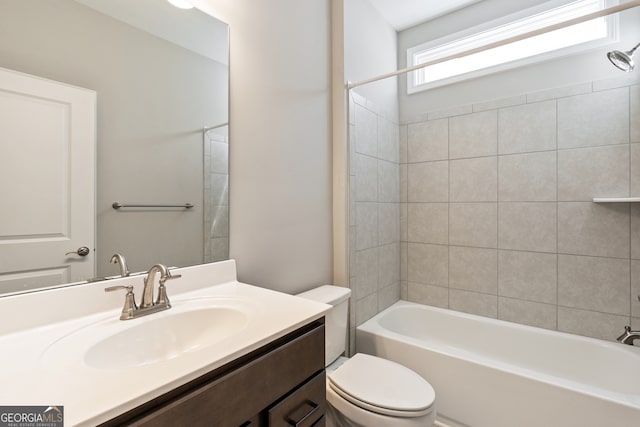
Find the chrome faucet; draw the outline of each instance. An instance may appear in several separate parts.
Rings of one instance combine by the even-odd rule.
[[[116,253],[111,257],[110,262],[110,263],[115,264],[119,264],[120,270],[120,276],[123,277],[127,277],[131,274],[130,273],[128,269],[126,261],[123,255]]]
[[[133,293],[133,286],[114,286],[105,288],[105,292],[109,292],[119,290],[126,290],[127,292],[124,305],[120,317],[121,320],[128,320],[165,310],[171,308],[170,302],[166,292],[165,281],[172,279],[176,279],[181,277],[181,275],[172,275],[167,267],[162,264],[156,264],[150,268],[144,280],[144,285],[142,299],[140,306],[138,307],[135,302],[135,297]],[[153,300],[154,293],[153,289],[155,280],[156,273],[160,273],[158,296],[155,302]]]
[[[625,331],[622,335],[617,338],[617,342],[618,341],[623,344],[633,345],[635,340],[640,339],[640,331],[635,331],[631,330],[630,326],[625,326]]]
[[[155,264],[150,268],[144,281],[142,300],[140,307],[142,309],[159,304],[167,304],[169,309],[170,307],[169,301],[166,295],[166,289],[164,285],[167,280],[173,279],[181,277],[180,275],[172,276],[167,267],[162,264]],[[155,277],[156,273],[160,273],[159,287],[158,300],[153,302]]]

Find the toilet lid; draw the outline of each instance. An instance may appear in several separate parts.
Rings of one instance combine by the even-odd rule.
[[[397,363],[377,357],[358,353],[333,372],[328,374],[329,384],[334,391],[347,400],[358,406],[381,414],[397,416],[420,416],[428,413],[435,399],[435,392],[429,383],[413,371]]]

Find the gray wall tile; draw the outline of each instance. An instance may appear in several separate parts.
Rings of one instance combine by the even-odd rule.
[[[498,308],[497,301],[498,297],[493,295],[489,295],[461,290],[455,289],[449,289],[449,308],[459,311],[493,318],[497,318]]]
[[[640,142],[640,85],[637,85],[630,87],[630,132],[631,142]]]
[[[571,86],[417,116],[412,124],[397,126],[392,116],[364,98],[351,111],[350,139],[352,159],[350,173],[357,175],[359,155],[366,154],[360,175],[352,177],[350,269],[354,291],[352,325],[363,322],[401,297],[418,302],[536,326],[614,340],[630,320],[640,325],[640,303],[634,299],[640,291],[640,204],[593,204],[590,197],[640,196],[640,144],[626,144],[629,140],[640,143],[640,80],[622,78]]]
[[[497,201],[497,156],[485,157],[450,161],[449,183],[450,187],[450,202],[472,202]]]
[[[357,104],[355,106],[355,151],[358,153],[367,154],[376,157],[377,155],[377,117],[374,113]]]
[[[437,161],[439,162],[416,163],[408,165],[408,202],[447,202],[449,199],[448,182],[449,168],[448,161]]]
[[[473,104],[473,111],[478,112],[490,110],[495,110],[501,108],[524,104],[526,103],[527,99],[527,95],[519,95],[513,97],[505,98],[483,102]]]
[[[629,195],[629,145],[618,145],[614,146],[584,148],[558,151],[558,201],[591,201],[593,197],[625,197]]]
[[[556,203],[513,203],[499,203],[499,248],[544,252],[556,252],[557,235],[556,208]]]
[[[351,176],[349,178],[349,186],[350,190],[349,197],[349,226],[356,226],[356,196],[357,198],[356,191],[356,181],[355,177]]]
[[[356,202],[356,242],[355,249],[360,250],[378,246],[378,204],[370,202]]]
[[[397,203],[378,203],[378,230],[377,245],[384,245],[397,242],[400,240],[400,205]]]
[[[472,113],[472,105],[465,105],[463,106],[453,107],[451,108],[429,112],[428,115],[429,120],[433,120],[447,117],[451,117]]]
[[[498,150],[499,154],[507,154],[553,150],[556,149],[556,100],[547,101],[500,109],[499,113],[498,128],[499,136]]]
[[[624,330],[624,326],[628,324],[630,319],[629,316],[622,316],[563,307],[558,307],[558,331],[565,332],[612,341],[616,339]]]
[[[449,147],[449,155],[450,159],[497,155],[497,110],[491,110],[489,111],[476,113],[455,117],[449,119],[450,136]]]
[[[445,287],[427,285],[422,283],[408,282],[407,289],[408,301],[423,304],[444,308],[448,308],[449,306],[448,302],[449,298],[449,289]]]
[[[555,330],[557,326],[557,307],[553,305],[523,300],[499,297],[498,302],[498,318],[504,320],[547,329]]]
[[[449,205],[446,203],[409,203],[407,207],[408,225],[407,240],[413,242],[444,244],[448,244],[448,221]]]
[[[499,295],[550,304],[556,304],[557,300],[557,254],[500,250],[498,265]]]
[[[407,242],[400,242],[400,281],[408,281],[408,246]]]
[[[629,88],[621,88],[564,98],[558,100],[558,148],[570,148],[617,144],[629,142]]]
[[[629,316],[630,270],[630,260],[590,257],[559,254],[558,259],[558,304],[563,306]]]
[[[576,95],[592,92],[592,82],[587,83],[584,83],[575,85],[558,88],[544,90],[533,93],[527,94],[526,98],[529,103],[537,102]]]
[[[630,257],[629,242],[629,204],[596,204],[588,202],[564,202],[558,204],[558,252],[568,254],[587,255],[609,257],[626,258]]]
[[[636,260],[631,260],[631,315],[635,317],[640,317],[640,302],[638,298],[640,295],[640,261]]]
[[[355,180],[356,186],[355,201],[378,201],[378,161],[376,158],[360,154],[355,154],[356,171]]]
[[[353,273],[352,285],[351,287],[354,294],[353,298],[357,300],[376,292],[378,288],[378,267],[379,263],[378,254],[378,247],[355,252],[355,270]]]
[[[398,125],[387,119],[378,116],[378,158],[397,163],[399,162],[399,130]]]
[[[408,203],[400,203],[400,240],[406,242],[408,239]]]
[[[387,287],[397,282],[399,283],[400,273],[400,255],[399,242],[378,247],[378,265],[377,269],[378,273],[378,278],[377,282],[379,290],[380,289]]]
[[[630,203],[630,211],[631,219],[630,224],[631,228],[630,232],[631,248],[631,258],[636,259],[640,259],[640,204],[636,203]]]
[[[400,286],[400,282],[396,282],[380,290],[378,294],[378,312],[382,311],[389,307],[399,300],[401,291]]]
[[[556,180],[557,168],[557,155],[555,151],[546,152],[500,156],[498,161],[499,165],[499,201],[556,201],[557,184]]]
[[[400,240],[406,242],[408,239],[408,203],[400,203]]]
[[[449,217],[449,245],[497,248],[497,203],[451,203]]]
[[[399,183],[400,187],[400,202],[406,203],[408,200],[408,190],[407,186],[408,182],[408,168],[407,164],[400,164],[399,168],[400,174],[400,179]]]
[[[355,226],[350,226],[349,254],[349,278],[356,276],[356,248],[355,250],[356,244],[356,235],[357,235]]]
[[[378,202],[400,202],[400,172],[399,165],[396,163],[389,162],[382,160],[378,160]]]
[[[432,245],[428,244],[408,243],[408,281],[415,282],[438,286],[448,286],[448,247],[443,245]]]
[[[356,144],[355,140],[356,136],[356,127],[352,123],[349,127],[348,137],[349,145],[349,154],[350,158],[349,171],[350,175],[355,175],[357,168],[357,162],[355,161],[356,157]]]
[[[399,163],[407,163],[408,159],[408,125],[399,125]]]
[[[629,86],[640,83],[640,77],[639,77],[633,73],[625,74],[618,74],[616,77],[599,80],[593,82],[593,91],[599,91]]]
[[[640,197],[640,144],[634,143],[630,145],[630,154],[631,158],[630,165],[630,190],[629,195],[632,197]]]
[[[497,250],[492,249],[449,246],[449,287],[453,288],[490,294],[497,294],[498,259]]]
[[[356,306],[355,315],[356,327],[367,321],[378,313],[378,293],[373,293],[373,294],[356,301],[355,308]]]
[[[448,157],[448,119],[441,119],[439,120],[421,122],[408,125],[408,153],[407,162],[411,163],[438,160],[446,160]]]

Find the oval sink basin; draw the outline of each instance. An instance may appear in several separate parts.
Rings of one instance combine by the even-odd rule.
[[[245,314],[237,310],[228,308],[204,308],[198,310],[179,312],[155,319],[152,321],[133,326],[106,338],[91,346],[85,354],[84,358],[86,365],[98,368],[117,368],[143,365],[173,358],[190,351],[216,343],[231,335],[236,333],[244,327],[248,318]],[[140,319],[132,319],[132,323]]]
[[[111,318],[87,325],[53,342],[42,354],[41,359],[45,362],[59,363],[65,359],[69,364],[81,362],[86,366],[101,369],[115,369],[147,365],[169,360],[190,352],[197,351],[220,342],[244,329],[250,321],[250,307],[239,301],[219,301],[195,300],[188,302],[180,302],[169,310],[126,321]]]

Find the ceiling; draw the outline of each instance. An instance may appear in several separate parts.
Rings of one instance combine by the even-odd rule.
[[[482,0],[369,0],[374,7],[383,17],[397,32],[457,10],[468,6]]]

